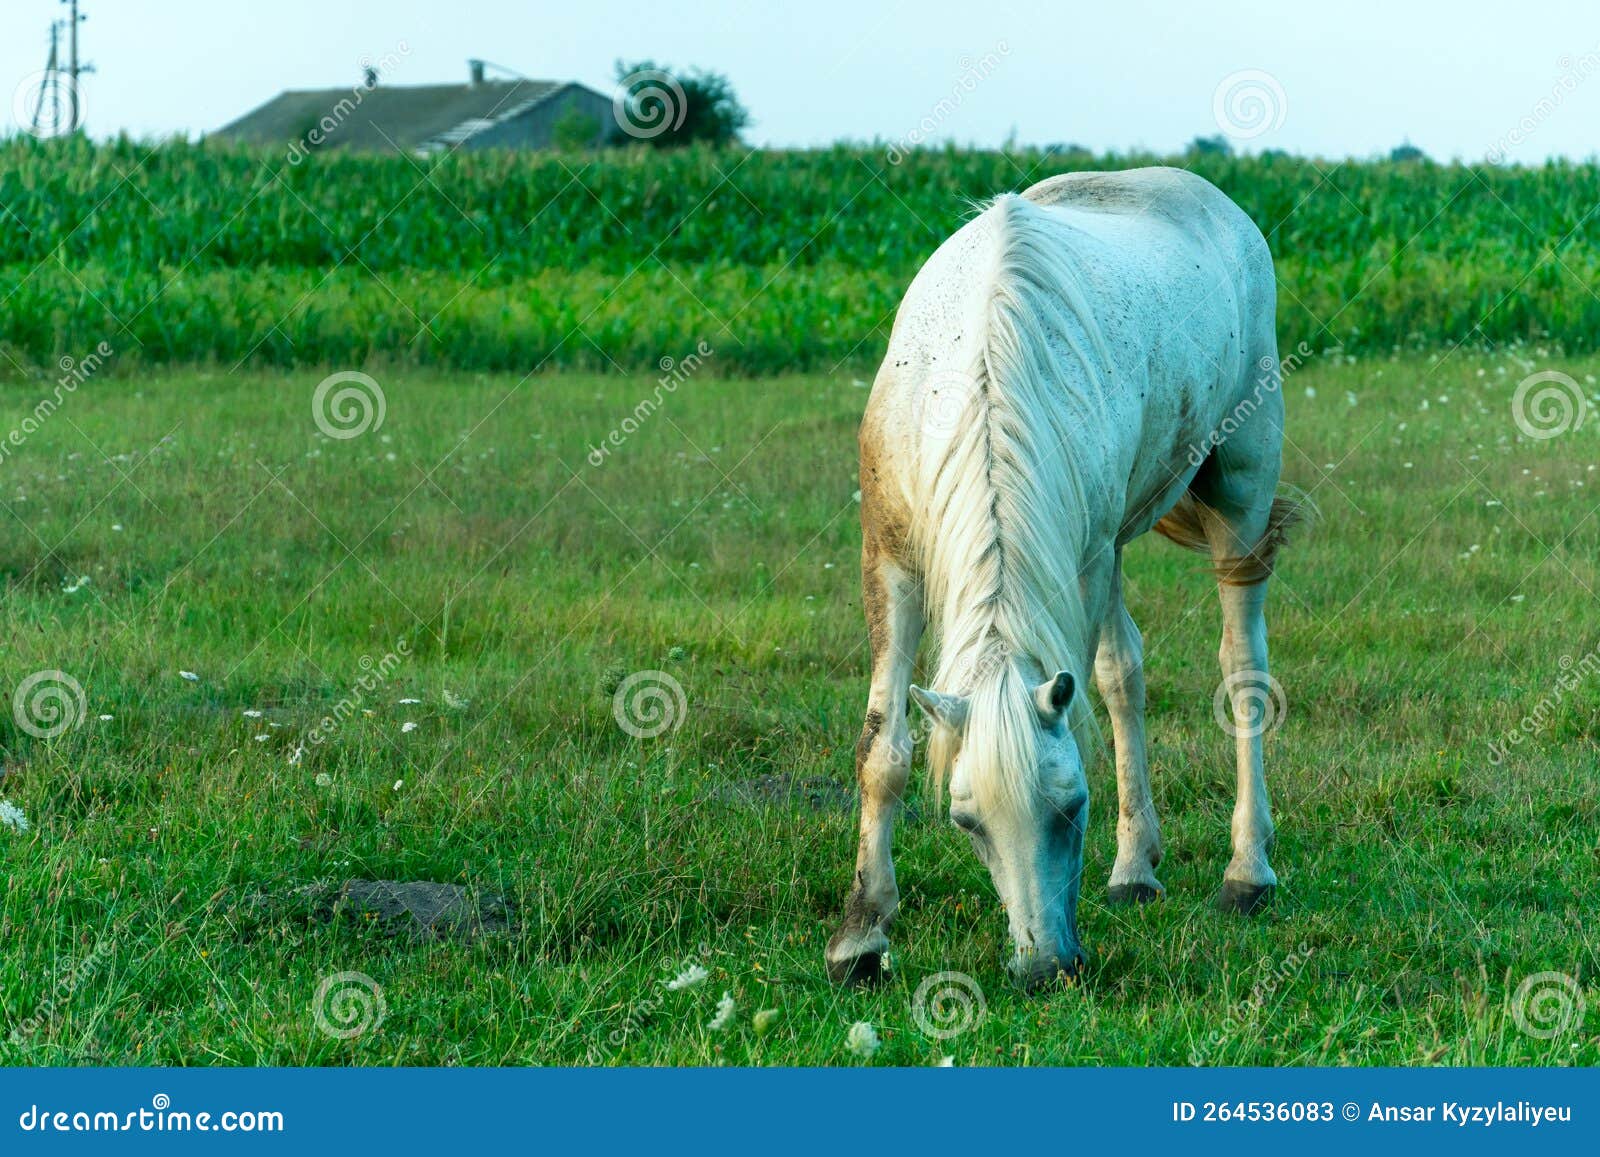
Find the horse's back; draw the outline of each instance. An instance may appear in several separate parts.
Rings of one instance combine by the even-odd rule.
[[[1276,284],[1270,251],[1258,227],[1225,193],[1203,178],[1180,168],[1154,167],[1134,170],[1061,174],[1030,187],[1022,197],[1061,216],[1063,225],[1083,238],[1097,238],[1106,325],[1119,331],[1124,379],[1139,381],[1137,409],[1121,417],[1142,427],[1139,449],[1129,464],[1129,534],[1140,533],[1179,496],[1201,460],[1215,454],[1237,473],[1276,472],[1282,419],[1276,354]],[[1079,243],[1084,253],[1096,253],[1096,245]]]
[[[1238,324],[1232,335],[1240,339],[1247,364],[1270,352],[1274,339],[1276,288],[1270,251],[1258,227],[1224,192],[1202,177],[1183,169],[1157,166],[1128,170],[1067,173],[1048,178],[1023,191],[1022,197],[1042,207],[1059,211],[1063,222],[1083,236],[1099,237],[1113,254],[1122,246],[1129,260],[1126,292],[1136,297],[1153,288],[1206,302],[1213,308],[1232,306]],[[1227,308],[1221,308],[1218,319],[1227,320]]]
[[[1065,173],[1045,179],[1026,189],[1020,196],[1038,205],[1127,218],[1157,219],[1172,225],[1181,235],[1221,247],[1223,253],[1246,261],[1254,274],[1262,263],[1269,278],[1271,270],[1270,254],[1258,227],[1224,192],[1202,177],[1183,169],[1158,166],[1127,170]]]
[[[1275,288],[1269,251],[1256,225],[1214,185],[1181,169],[1152,168],[1123,171],[1063,174],[1038,183],[1010,201],[1037,217],[1024,245],[1046,245],[1064,257],[1062,294],[1079,304],[1053,311],[1042,332],[1053,345],[1043,360],[1097,408],[1098,420],[1082,424],[1073,453],[1113,491],[1106,517],[1121,521],[1123,534],[1141,532],[1179,497],[1197,468],[1190,455],[1256,387],[1264,360],[1275,357]],[[944,242],[917,274],[902,303],[862,428],[863,490],[877,490],[906,519],[916,503],[918,448],[946,407],[941,397],[952,387],[956,403],[971,392],[964,380],[984,365],[986,314],[1015,209],[996,203]],[[1275,396],[1258,402],[1270,412],[1282,404]]]

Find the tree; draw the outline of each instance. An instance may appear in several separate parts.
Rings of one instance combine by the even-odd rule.
[[[1233,153],[1231,143],[1226,136],[1220,134],[1207,137],[1195,137],[1189,147],[1189,152],[1194,155],[1207,156],[1229,156]]]
[[[619,117],[621,132],[659,147],[677,147],[700,141],[719,146],[736,143],[740,131],[750,123],[750,114],[739,101],[726,75],[702,70],[677,73],[645,60],[631,65],[618,60],[615,70],[624,95]]]

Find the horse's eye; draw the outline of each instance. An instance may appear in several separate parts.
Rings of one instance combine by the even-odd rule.
[[[950,814],[953,825],[971,834],[977,835],[982,834],[982,825],[978,818],[971,813],[952,809]]]

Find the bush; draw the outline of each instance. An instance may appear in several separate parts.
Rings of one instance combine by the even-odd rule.
[[[749,113],[739,101],[729,80],[721,74],[698,70],[676,74],[647,60],[630,65],[618,60],[616,70],[618,81],[624,88],[631,112],[622,131],[662,148],[680,147],[698,142],[721,146],[737,143],[739,132],[750,123]]]

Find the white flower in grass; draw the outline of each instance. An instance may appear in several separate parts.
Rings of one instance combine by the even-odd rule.
[[[757,1012],[752,1019],[752,1025],[758,1037],[766,1035],[775,1024],[779,1016],[779,1009],[764,1009]]]
[[[470,705],[470,701],[456,695],[448,689],[444,689],[443,694],[443,698],[447,706],[455,710],[460,710],[464,709]]]
[[[74,582],[69,585],[64,584],[62,589],[65,594],[74,594],[76,593],[91,582],[90,576],[82,575]]]
[[[186,670],[180,670],[178,673],[180,677],[186,681],[195,682],[199,681],[200,676],[194,672]]]
[[[860,1058],[870,1060],[881,1046],[881,1041],[873,1025],[868,1022],[855,1022],[849,1030],[846,1043],[848,1051]]]
[[[324,772],[318,774],[315,778],[315,785],[322,788],[330,788],[333,784],[333,780],[330,774]]]
[[[20,833],[28,832],[30,826],[29,822],[21,809],[8,800],[0,800],[0,826],[9,827]]]
[[[270,733],[259,733],[253,737],[256,742],[264,742],[270,739]]]
[[[419,725],[414,721],[407,721],[402,724],[401,729],[402,733],[409,733],[417,729]]]
[[[954,1067],[954,1056],[943,1056],[937,1063],[935,1067]]]
[[[422,699],[409,697],[398,700],[399,705],[416,705],[421,703]]]
[[[398,792],[402,789],[404,783],[403,779],[399,780],[396,780],[393,786],[393,791]]]
[[[691,964],[666,984],[666,988],[673,991],[685,989],[695,986],[705,981],[709,975],[709,971],[699,964]]]
[[[263,712],[257,709],[244,709],[242,712],[243,716],[250,718],[263,718]]]
[[[709,1023],[709,1028],[714,1031],[720,1031],[726,1028],[732,1021],[735,1011],[735,1002],[730,993],[725,991],[718,1002],[715,1016]]]
[[[110,714],[100,714],[97,720],[104,722],[113,720],[114,716]]]
[[[290,754],[288,758],[288,764],[291,766],[298,766],[302,759],[304,752],[304,745],[297,745],[295,749]]]

